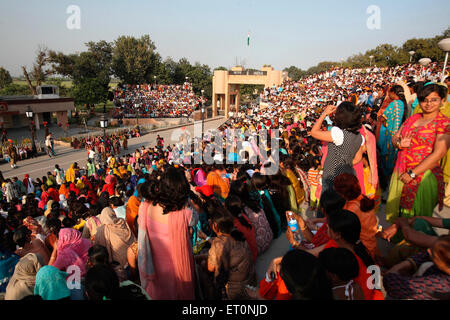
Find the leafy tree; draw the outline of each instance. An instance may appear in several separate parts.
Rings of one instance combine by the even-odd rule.
[[[89,105],[97,103],[106,103],[108,96],[108,90],[105,90],[104,83],[100,79],[96,78],[87,78],[78,80],[77,84],[72,89],[73,96],[77,105],[81,105],[85,104]]]
[[[408,40],[404,43],[402,48],[404,52],[415,51],[414,60],[417,61],[424,57],[429,58],[435,61],[442,61],[444,57],[444,54],[437,44],[444,37],[440,36],[436,36],[438,37],[424,39],[420,38],[419,39],[415,38]]]
[[[15,83],[11,83],[7,85],[4,88],[0,89],[0,96],[19,95],[28,95],[30,94],[30,90],[28,86],[26,85],[22,85]]]
[[[66,55],[62,53],[58,53],[51,51],[49,54],[53,72],[69,77],[73,80],[73,87],[71,90],[67,89],[60,90],[60,94],[73,94],[76,105],[85,104],[91,105],[106,102],[108,95],[109,85],[111,78],[112,71],[111,67],[112,63],[113,48],[112,44],[105,41],[98,42],[90,42],[86,43],[88,50],[79,54]],[[83,91],[85,96],[83,98]]]
[[[152,82],[154,76],[158,70],[158,66],[161,62],[161,57],[156,51],[156,47],[147,34],[138,39],[130,36],[120,36],[115,42],[112,59],[112,66],[113,74],[122,80],[122,82],[129,84],[140,84]]]
[[[301,69],[294,66],[291,66],[282,70],[288,72],[288,75],[292,80],[297,81],[306,75],[306,71],[304,71]]]
[[[6,86],[12,83],[13,81],[9,72],[10,71],[8,71],[2,67],[0,67],[0,89],[2,89]]]

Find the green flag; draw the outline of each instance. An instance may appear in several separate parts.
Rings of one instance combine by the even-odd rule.
[[[250,44],[250,33],[248,33],[247,44],[248,47]]]

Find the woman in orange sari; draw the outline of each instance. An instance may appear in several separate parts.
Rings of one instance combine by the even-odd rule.
[[[367,197],[361,194],[361,188],[358,180],[356,176],[347,173],[343,173],[334,179],[334,188],[339,195],[347,201],[343,209],[355,213],[359,218],[361,225],[361,230],[360,239],[368,251],[373,259],[378,252],[376,236],[378,230],[378,219],[375,213],[375,200],[367,198]]]
[[[139,207],[141,203],[141,198],[136,196],[132,195],[129,199],[126,206],[126,221],[131,230],[136,237],[137,235],[137,231],[135,227],[135,220],[138,215],[139,211]]]

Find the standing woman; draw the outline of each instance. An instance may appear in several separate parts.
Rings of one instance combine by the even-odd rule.
[[[362,153],[362,147],[365,141],[359,132],[361,126],[362,116],[360,111],[354,104],[347,102],[343,102],[337,107],[331,105],[326,108],[311,130],[311,136],[316,139],[324,142],[328,142],[328,149],[323,168],[322,183],[322,194],[328,190],[333,190],[333,181],[340,173],[347,173],[356,174],[353,167],[353,160],[358,153]],[[333,122],[335,126],[329,131],[322,131],[322,124],[326,117],[335,114]]]
[[[446,102],[447,88],[435,84],[428,84],[417,94],[422,112],[414,115],[408,119],[392,140],[392,144],[400,149],[389,189],[389,195],[386,207],[386,220],[392,224],[398,216],[409,218],[416,216],[431,216],[435,207],[439,204],[441,210],[443,205],[444,189],[443,172],[439,162],[445,156],[450,145],[450,119],[440,112],[440,107]]]
[[[188,208],[189,201],[190,187],[183,171],[173,167],[169,167],[156,178],[150,182],[146,182],[141,188],[141,192],[146,201],[140,204],[138,219],[138,267],[142,286],[154,300],[193,300],[195,296],[194,260],[189,233],[189,227],[192,217],[192,210]]]
[[[383,120],[380,129],[378,144],[380,150],[381,162],[380,172],[382,187],[386,187],[392,174],[397,156],[398,149],[392,144],[392,138],[398,131],[406,117],[405,109],[407,105],[404,90],[400,85],[394,85],[389,92],[389,97],[392,101],[385,110],[382,115]]]

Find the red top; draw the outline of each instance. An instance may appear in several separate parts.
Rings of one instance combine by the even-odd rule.
[[[381,291],[374,289],[369,289],[367,285],[370,275],[372,275],[367,272],[367,268],[363,262],[357,254],[353,253],[356,258],[358,262],[359,268],[359,273],[358,278],[354,279],[356,283],[358,283],[362,289],[366,300],[384,300],[384,297]],[[324,249],[333,248],[338,248],[337,243],[331,239],[326,245]]]
[[[234,225],[236,229],[243,233],[244,236],[249,246],[252,253],[252,258],[255,263],[258,253],[256,241],[256,235],[255,230],[247,216],[246,217],[243,213],[242,217],[252,226],[251,230],[241,224],[239,220],[240,219],[234,218]]]
[[[292,296],[287,289],[285,284],[279,275],[275,280],[271,282],[267,282],[266,279],[260,280],[259,293],[261,297],[267,300],[292,300]]]
[[[330,240],[328,234],[328,226],[326,221],[319,229],[315,235],[313,237],[311,243],[314,244],[315,247],[318,247],[326,243]]]

